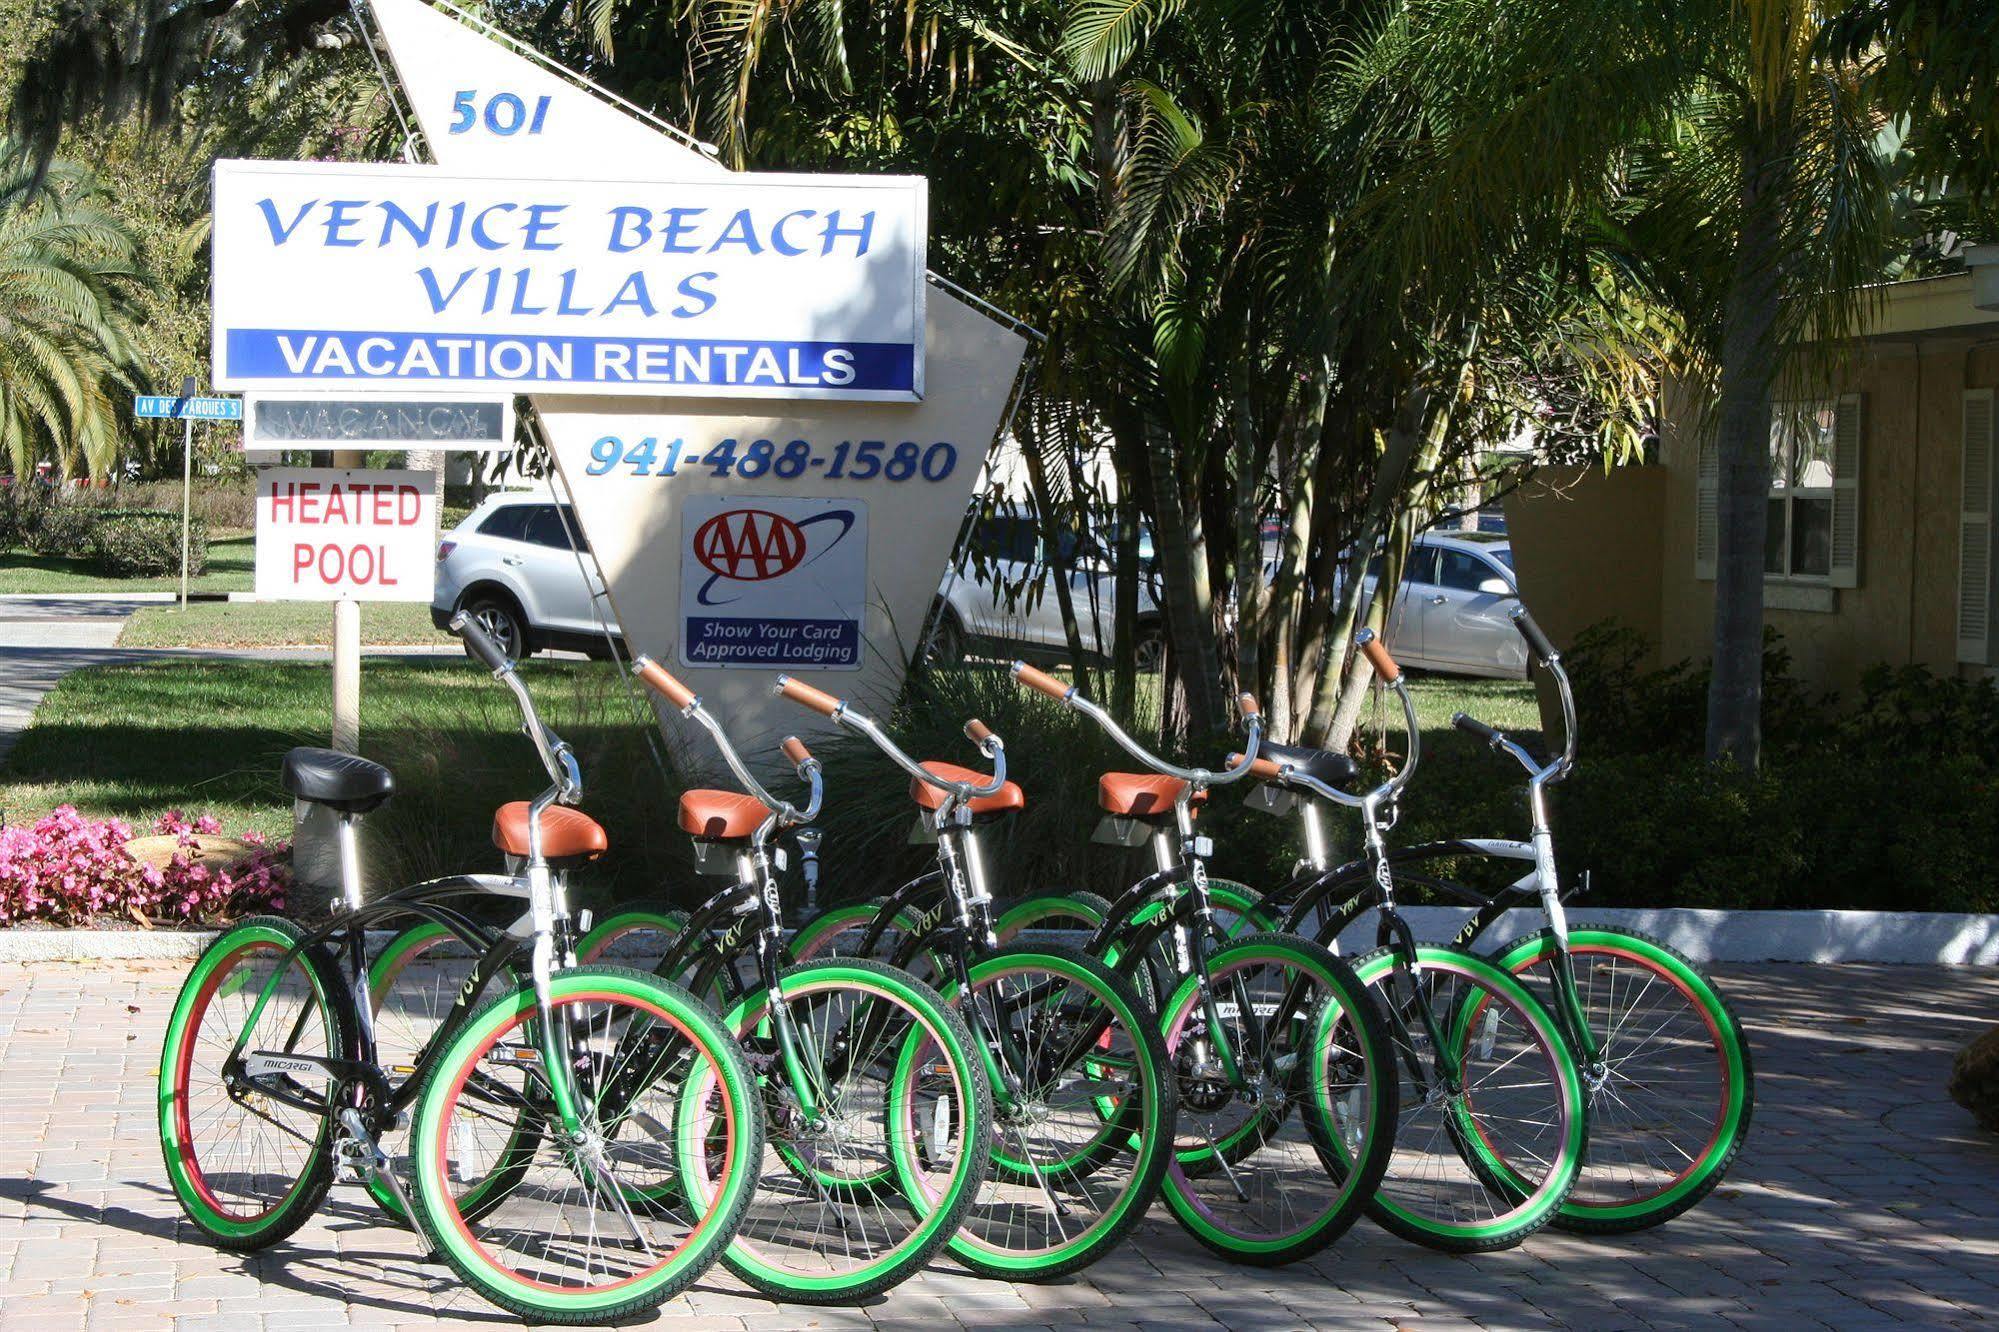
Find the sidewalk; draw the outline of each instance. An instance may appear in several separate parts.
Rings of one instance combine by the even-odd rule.
[[[1756,1120],[1729,1180],[1695,1212],[1657,1231],[1608,1240],[1544,1232],[1517,1250],[1463,1259],[1404,1246],[1366,1221],[1314,1261],[1274,1271],[1227,1265],[1187,1239],[1159,1208],[1117,1255],[1069,1281],[1036,1287],[975,1279],[944,1261],[867,1308],[783,1307],[753,1295],[718,1268],[649,1324],[663,1329],[910,1328],[1355,1328],[1761,1329],[1988,1326],[1999,1298],[1999,1139],[1981,1133],[1942,1091],[1952,1050],[1999,1015],[1999,971],[1964,968],[1761,966],[1716,969],[1750,1031],[1758,1073]],[[177,965],[43,964],[0,970],[0,1185],[0,1324],[27,1329],[151,1328],[187,1332],[262,1332],[317,1327],[517,1326],[463,1291],[444,1268],[418,1263],[412,1236],[385,1224],[357,1189],[336,1189],[326,1210],[289,1242],[260,1255],[227,1254],[196,1241],[162,1182],[153,1098],[161,1033],[184,971]]]

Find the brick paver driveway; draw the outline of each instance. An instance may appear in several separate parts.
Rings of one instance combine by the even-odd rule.
[[[656,1316],[662,1329],[908,1326],[928,1329],[1058,1327],[1658,1327],[1851,1328],[1900,1322],[1931,1328],[1985,1322],[1999,1309],[1999,1141],[1984,1136],[1942,1094],[1951,1050],[1999,1015],[1999,972],[1908,968],[1765,966],[1724,968],[1722,977],[1752,1031],[1760,1099],[1748,1146],[1723,1189],[1689,1217],[1652,1233],[1607,1242],[1546,1232],[1514,1251],[1461,1260],[1409,1248],[1364,1222],[1317,1261],[1276,1271],[1225,1266],[1156,1215],[1125,1251],[1069,1283],[1027,1288],[980,1280],[942,1265],[863,1310],[777,1306],[748,1294],[719,1269]],[[162,1182],[153,1124],[154,1067],[180,969],[153,964],[49,965],[0,975],[0,1325],[10,1328],[265,1329],[507,1323],[436,1268],[419,1264],[410,1234],[381,1224],[359,1189],[337,1188],[325,1213],[286,1244],[256,1256],[225,1255],[193,1239]]]

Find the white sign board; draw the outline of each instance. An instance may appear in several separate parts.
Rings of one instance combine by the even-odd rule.
[[[924,304],[923,401],[918,405],[845,401],[748,404],[696,398],[622,399],[537,392],[533,401],[593,552],[604,572],[616,616],[631,650],[676,663],[743,744],[812,726],[815,719],[769,693],[777,667],[688,665],[681,653],[687,630],[681,606],[686,507],[709,495],[737,499],[793,496],[856,502],[868,514],[869,556],[861,670],[830,673],[817,684],[876,706],[895,697],[1025,350],[1023,337],[945,290],[932,287]],[[534,172],[551,179],[625,177],[741,179],[675,137],[490,36],[480,17],[417,0],[368,0],[431,152],[454,171]],[[504,133],[455,109],[468,89],[475,108],[506,92],[537,108],[536,130]],[[793,473],[783,449],[801,438],[810,447],[804,470]],[[688,738],[686,724],[662,713],[662,734],[677,747]],[[904,441],[918,445],[915,472],[906,474],[894,451]],[[656,457],[641,477],[633,450],[652,437]],[[759,438],[774,446],[766,471],[747,458]],[[706,745],[689,745],[684,755],[696,764],[713,762]],[[861,446],[881,441],[877,471],[862,459]],[[726,467],[709,460],[724,441],[734,441]],[[662,467],[674,440],[686,465]],[[950,443],[952,467],[932,445]],[[849,444],[844,466],[835,466],[841,443]]]
[[[858,500],[812,499],[776,495],[736,497],[713,494],[688,497],[682,511],[680,663],[692,667],[743,666],[771,669],[859,670],[862,665],[862,636],[868,593],[868,528],[866,504]]]
[[[217,386],[239,389],[554,390],[595,393],[911,401],[923,396],[926,198],[921,177],[712,174],[637,182],[466,176],[429,166],[224,160],[214,173],[213,365]]]
[[[348,470],[275,468],[258,475],[255,590],[259,598],[277,600],[431,601],[434,586],[437,509],[434,473],[402,470]]]
[[[514,442],[514,401],[512,395],[486,398],[425,398],[355,395],[249,394],[244,447],[265,450],[309,450],[394,449],[482,451],[512,449]]]

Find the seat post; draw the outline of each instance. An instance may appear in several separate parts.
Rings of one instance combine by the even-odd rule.
[[[343,898],[348,912],[358,912],[363,904],[362,880],[356,832],[359,816],[342,811],[337,820],[337,840]]]

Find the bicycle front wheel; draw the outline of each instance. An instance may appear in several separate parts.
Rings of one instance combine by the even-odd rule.
[[[827,959],[788,968],[778,982],[790,1033],[775,1019],[771,992],[760,989],[741,1000],[729,1015],[756,1068],[769,1128],[755,1196],[725,1260],[731,1270],[759,1290],[793,1302],[825,1304],[867,1299],[896,1284],[928,1262],[956,1232],[990,1168],[992,1098],[963,1020],[933,989],[901,971],[867,959]]]
[[[1569,941],[1579,1018],[1595,1036],[1599,1058],[1582,1072],[1589,1098],[1589,1147],[1581,1177],[1553,1222],[1559,1227],[1587,1233],[1623,1233],[1657,1226],[1694,1206],[1719,1184],[1746,1135],[1754,1100],[1752,1063],[1741,1025],[1709,978],[1687,958],[1655,939],[1586,924],[1570,929]],[[1496,950],[1494,961],[1523,979],[1550,1008],[1564,1001],[1553,982],[1558,950],[1551,931],[1543,930]]]
[[[1157,1192],[1171,1153],[1176,1087],[1168,1074],[1164,1043],[1136,993],[1103,964],[1070,949],[1020,946],[1001,950],[970,969],[970,995],[954,995],[1001,1078],[995,1093],[994,1171],[950,1246],[954,1256],[978,1273],[1014,1279],[1047,1280],[1079,1270],[1109,1251],[1137,1224]]]
[[[542,1014],[531,987],[500,994],[465,1023],[429,1071],[412,1131],[417,1219],[427,1238],[467,1283],[500,1307],[537,1322],[607,1323],[656,1306],[698,1279],[727,1245],[752,1190],[762,1141],[759,1111],[740,1048],[712,1012],[679,987],[625,968],[593,967],[561,971],[550,982],[551,1020],[565,1067],[547,1067]],[[547,1125],[505,1197],[478,1216],[461,1207],[462,1181],[484,1179],[517,1143],[515,1127],[525,1114]],[[580,1127],[574,1136],[564,1131],[553,1084],[563,1077]],[[700,1114],[684,1114],[688,1097],[699,1098]]]
[[[1346,964],[1319,945],[1288,935],[1251,935],[1212,954],[1206,986],[1198,975],[1183,979],[1159,1017],[1178,1084],[1179,1120],[1175,1158],[1167,1173],[1164,1194],[1181,1225],[1203,1245],[1235,1260],[1261,1265],[1289,1263],[1323,1249],[1352,1225],[1366,1205],[1388,1160],[1398,1100],[1390,1046],[1372,999]]]
[[[1401,1109],[1389,1165],[1369,1211],[1391,1233],[1441,1251],[1467,1253],[1510,1247],[1551,1221],[1577,1179],[1587,1139],[1587,1119],[1580,1075],[1555,1020],[1517,980],[1488,961],[1457,948],[1422,945],[1412,972],[1392,949],[1375,950],[1355,961],[1355,971],[1377,994],[1395,1044]]]
[[[219,1247],[240,1250],[263,1248],[290,1235],[314,1213],[331,1183],[333,1121],[328,1099],[334,1079],[315,1061],[346,1056],[352,1045],[344,988],[331,960],[318,948],[292,953],[305,931],[282,917],[255,917],[224,931],[202,954],[184,985],[169,1021],[159,1076],[159,1130],[169,1182],[188,1217]]]

